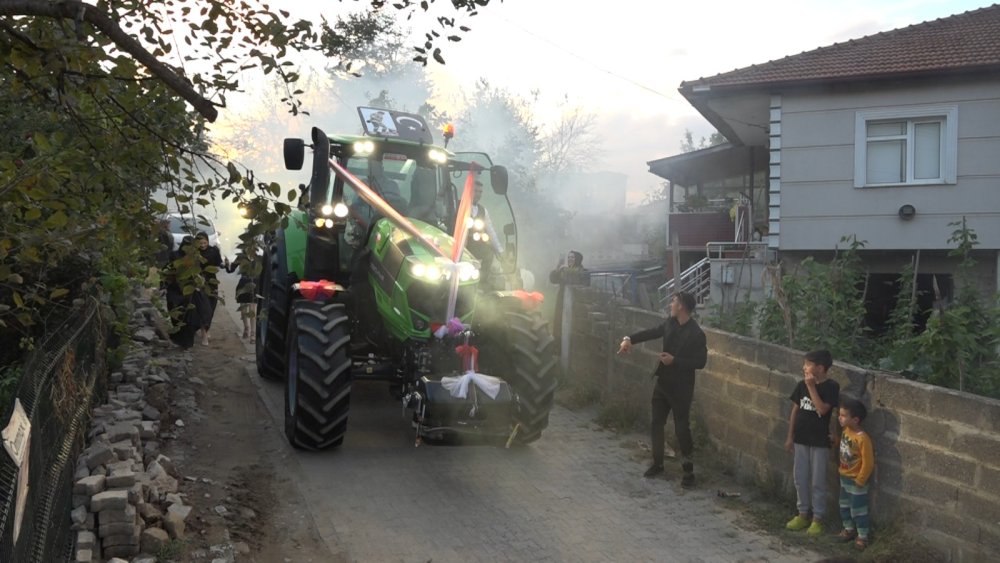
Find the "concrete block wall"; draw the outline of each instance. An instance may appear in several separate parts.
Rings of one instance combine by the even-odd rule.
[[[918,531],[955,561],[996,560],[1000,555],[1000,401],[910,381],[888,374],[870,375],[868,382],[873,412],[868,426],[874,438],[878,462],[879,516],[901,515],[905,517],[907,526]]]
[[[870,411],[864,427],[874,439],[877,464],[872,504],[875,526],[901,521],[911,533],[931,543],[951,561],[989,561],[1000,555],[1000,401],[909,381],[898,376],[836,362],[830,375],[840,383],[842,395],[861,399]],[[705,329],[709,350],[708,366],[698,373],[693,418],[740,478],[794,499],[791,456],[783,449],[791,403],[788,398],[801,375],[803,352],[720,331]],[[648,419],[651,374],[657,360],[658,343],[650,342],[624,357],[613,356],[623,335],[663,322],[658,314],[629,307],[595,292],[577,292],[571,377],[582,378],[602,387],[604,401],[622,401]],[[835,465],[830,466],[830,514],[835,516],[837,485]]]

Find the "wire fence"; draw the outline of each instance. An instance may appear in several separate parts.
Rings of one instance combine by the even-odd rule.
[[[92,299],[53,329],[46,331],[46,337],[33,351],[25,365],[16,396],[30,424],[29,445],[20,468],[7,451],[0,451],[0,562],[41,563],[69,561],[73,545],[74,534],[70,517],[75,462],[84,445],[85,433],[95,399],[105,394],[107,334],[106,325],[98,301]],[[0,405],[4,415],[1,425],[6,427],[14,411],[13,398],[10,405]]]

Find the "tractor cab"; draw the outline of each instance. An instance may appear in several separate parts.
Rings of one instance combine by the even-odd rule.
[[[505,167],[494,165],[488,154],[477,152],[454,153],[435,145],[426,122],[419,115],[361,106],[358,110],[365,135],[327,135],[318,129],[313,130],[313,154],[327,152],[358,179],[372,189],[393,209],[408,218],[446,232],[453,232],[460,199],[469,174],[474,178],[476,197],[466,245],[480,263],[486,288],[513,289],[519,284],[503,281],[516,273],[517,230],[513,212],[507,196],[508,177]],[[338,273],[331,272],[329,265],[320,271],[327,277],[341,279],[349,274],[354,255],[368,240],[372,225],[385,215],[385,211],[373,208],[354,190],[345,188],[344,178],[331,174],[323,159],[314,157],[313,174],[299,206],[310,216],[321,238],[338,238]],[[286,139],[284,148],[286,169],[297,170],[303,166],[306,144],[300,139]],[[445,131],[446,143],[455,133],[450,124]]]

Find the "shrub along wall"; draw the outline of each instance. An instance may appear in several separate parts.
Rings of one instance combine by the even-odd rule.
[[[953,561],[987,561],[1000,552],[1000,401],[910,381],[892,374],[870,371],[837,362],[830,375],[840,383],[842,394],[863,400],[870,413],[864,425],[874,440],[877,463],[872,508],[875,525],[902,522],[908,531],[927,540]],[[791,403],[788,397],[801,376],[803,352],[720,331],[705,328],[709,350],[708,366],[698,373],[693,418],[740,478],[794,498],[791,456],[783,449]],[[585,381],[604,389],[604,401],[622,402],[648,419],[651,374],[657,360],[658,341],[641,345],[625,358],[613,355],[623,335],[663,322],[661,315],[625,306],[597,292],[583,291],[577,293],[570,378]],[[836,512],[836,466],[830,463],[830,515]]]

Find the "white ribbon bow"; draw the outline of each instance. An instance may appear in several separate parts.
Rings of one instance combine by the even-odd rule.
[[[454,397],[464,399],[467,397],[470,382],[474,383],[477,387],[485,393],[492,399],[496,399],[499,393],[502,380],[500,378],[474,372],[470,370],[461,376],[446,376],[441,379],[441,383],[450,393]]]

